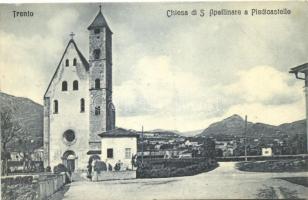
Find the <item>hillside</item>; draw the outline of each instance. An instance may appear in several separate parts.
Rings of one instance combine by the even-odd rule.
[[[212,124],[200,134],[196,136],[207,136],[224,135],[228,135],[239,136],[244,134],[245,126],[245,120],[241,117],[240,116],[235,114],[223,120]],[[252,126],[252,122],[248,122],[248,128]]]
[[[306,130],[305,120],[296,121],[291,123],[287,123],[277,126],[261,123],[256,123],[248,122],[247,127],[247,135],[251,137],[283,137],[287,135],[289,136],[293,136],[297,134],[304,134]],[[243,136],[245,131],[245,120],[238,115],[233,115],[221,121],[212,124],[196,137],[215,136]]]
[[[293,135],[297,134],[301,134],[305,132],[306,128],[306,124],[305,120],[298,120],[300,121],[296,121],[291,123],[285,123],[278,126],[279,129],[289,134]]]
[[[8,107],[12,109],[13,111],[13,115],[14,119],[19,121],[20,125],[30,133],[30,138],[34,140],[33,145],[37,148],[41,147],[43,144],[43,106],[37,103],[36,103],[29,99],[20,97],[17,97],[0,92],[0,110],[3,110],[4,107]],[[14,146],[10,148],[14,148]]]
[[[179,131],[175,130],[169,130],[159,129],[155,129],[147,132],[153,133],[158,136],[163,137],[181,137],[181,133]]]

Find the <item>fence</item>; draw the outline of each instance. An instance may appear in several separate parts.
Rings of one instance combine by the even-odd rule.
[[[45,174],[41,175],[17,175],[13,176],[1,177],[1,196],[3,200],[11,200],[36,199],[46,199],[57,191],[65,184],[66,176],[65,174],[58,174],[56,175],[52,174]]]

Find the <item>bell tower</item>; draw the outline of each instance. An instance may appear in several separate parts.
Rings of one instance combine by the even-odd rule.
[[[115,128],[115,111],[114,107],[112,103],[112,32],[109,27],[102,13],[101,6],[98,13],[94,20],[88,28],[89,32],[89,63],[90,67],[89,84],[89,91],[90,97],[89,108],[90,112],[89,115],[90,121],[89,126],[89,144],[90,150],[101,150],[101,139],[98,134]]]

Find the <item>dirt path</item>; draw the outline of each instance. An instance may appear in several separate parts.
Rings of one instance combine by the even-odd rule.
[[[110,200],[115,199],[187,199],[198,199],[247,198],[283,199],[292,198],[308,198],[308,190],[306,186],[298,185],[278,178],[281,177],[300,177],[307,176],[306,172],[294,173],[266,173],[244,172],[235,169],[235,163],[231,162],[220,163],[220,167],[212,171],[194,176],[170,178],[150,179],[141,179],[118,181],[88,182],[74,182],[70,185],[70,189],[64,195],[64,200],[75,200],[106,199]]]

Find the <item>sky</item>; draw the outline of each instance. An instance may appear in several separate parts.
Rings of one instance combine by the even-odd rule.
[[[184,131],[196,130],[205,128],[210,124],[234,114],[248,115],[248,121],[267,123],[276,125],[305,118],[304,83],[288,73],[290,68],[308,62],[308,15],[307,10],[308,4],[304,2],[248,3],[221,3],[217,2],[189,3],[106,3],[102,4],[102,11],[113,33],[113,99],[116,109],[116,126],[140,130],[143,125],[146,131],[157,128]],[[64,3],[60,4],[0,4],[0,90],[5,93],[28,98],[43,105],[43,96],[70,38],[69,34],[74,31],[75,35],[74,39],[84,56],[88,59],[88,32],[87,28],[97,14],[99,3]],[[291,15],[255,16],[222,16],[208,17],[209,9],[237,9],[250,11],[254,9],[281,9],[286,8],[291,10]],[[167,10],[185,10],[189,11],[205,9],[206,13],[205,17],[195,16],[167,16]],[[33,17],[13,17],[13,11],[30,11],[34,13]]]

